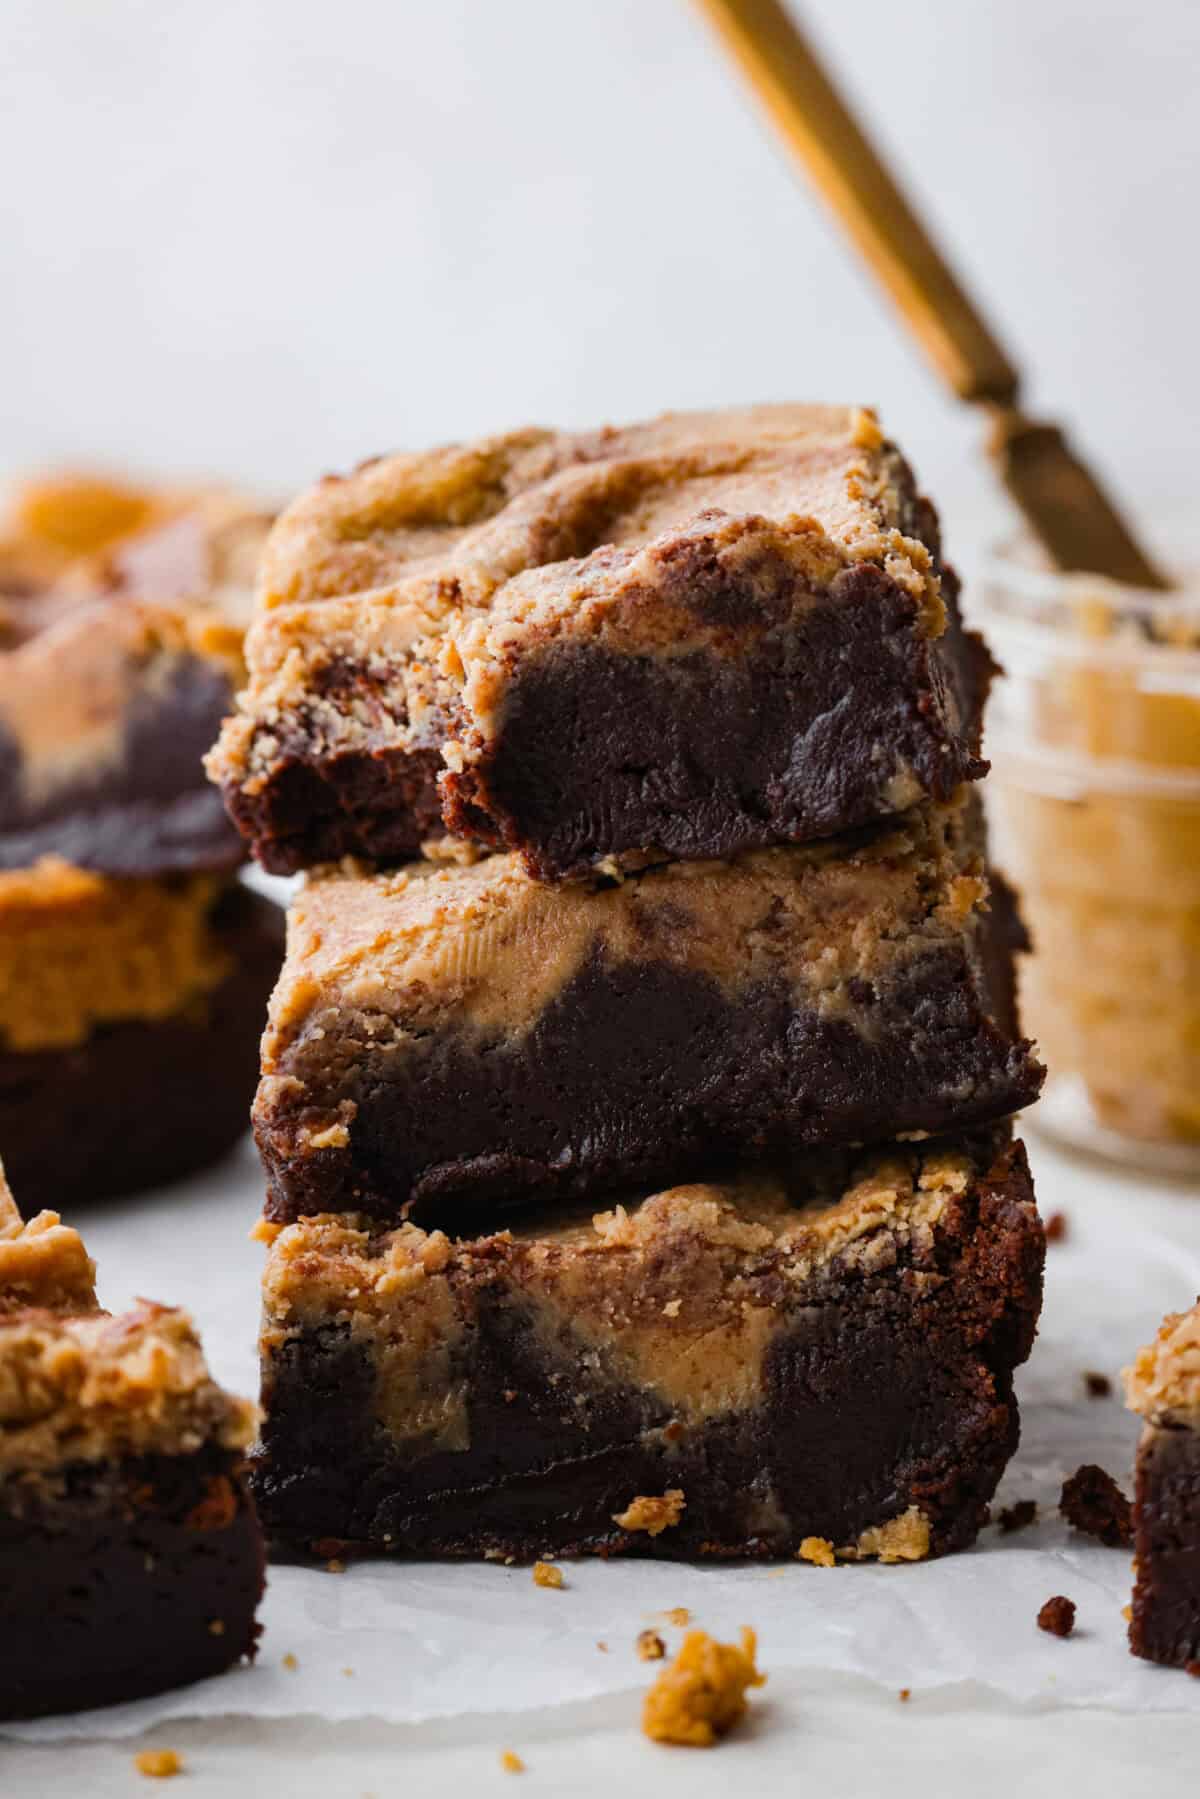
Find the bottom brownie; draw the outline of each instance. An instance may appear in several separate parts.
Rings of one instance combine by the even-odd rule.
[[[9,1177],[27,1206],[64,1205],[131,1192],[180,1178],[216,1160],[247,1130],[267,1002],[282,960],[283,922],[279,907],[237,884],[222,892],[206,922],[206,952],[223,971],[214,985],[161,1016],[137,1016],[99,1025],[80,1041],[33,1048],[0,1046],[0,1148]],[[54,956],[59,948],[53,938],[26,940],[5,932],[5,919],[0,913],[0,955]],[[97,932],[96,957],[115,953]]]
[[[906,1145],[868,1156],[808,1158],[784,1178],[759,1176],[673,1189],[610,1211],[455,1241],[411,1226],[373,1234],[365,1221],[320,1217],[285,1227],[274,1239],[264,1277],[263,1428],[251,1473],[265,1527],[285,1547],[327,1555],[343,1549],[530,1558],[547,1553],[917,1558],[971,1542],[1019,1433],[1011,1372],[1030,1350],[1040,1304],[1043,1240],[1023,1148],[996,1137],[950,1145]]]
[[[1131,1651],[1147,1659],[1200,1672],[1200,1300],[1191,1313],[1167,1317],[1155,1343],[1142,1352],[1127,1376],[1129,1404],[1146,1419],[1138,1451],[1134,1507],[1135,1585],[1130,1616]]]
[[[177,1310],[140,1301],[128,1314],[110,1318],[95,1302],[93,1267],[76,1233],[46,1211],[23,1227],[0,1176],[0,1719],[82,1709],[142,1696],[219,1672],[254,1652],[265,1561],[262,1537],[245,1479],[244,1451],[254,1429],[254,1407],[225,1393],[211,1378],[190,1319]]]

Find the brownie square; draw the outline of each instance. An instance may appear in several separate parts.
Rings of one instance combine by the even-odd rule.
[[[380,1232],[366,1218],[310,1217],[275,1234],[264,1276],[262,1439],[253,1459],[254,1488],[267,1531],[289,1549],[326,1556],[347,1550],[532,1559],[549,1552],[913,1560],[971,1542],[1019,1433],[1011,1373],[1029,1352],[1040,1306],[1043,1239],[1023,1150],[1002,1132],[970,1140],[802,1158],[781,1174],[748,1174],[636,1196],[601,1214],[527,1215],[509,1230],[453,1237],[408,1225]]]
[[[994,995],[988,964],[1007,966],[1007,947],[987,957],[983,941],[1008,915],[989,911],[977,805],[925,808],[858,838],[755,852],[728,863],[677,862],[600,888],[541,885],[511,856],[376,876],[334,873],[312,880],[291,909],[288,953],[265,1035],[254,1126],[269,1178],[269,1219],[348,1209],[395,1222],[413,1211],[439,1224],[467,1204],[587,1197],[626,1184],[665,1182],[818,1147],[965,1128],[1009,1114],[1036,1096],[1043,1075],[1028,1043],[1013,1033],[1008,989]]]
[[[520,854],[532,875],[552,881],[645,857],[706,858],[832,834],[893,814],[980,776],[980,713],[991,665],[978,639],[961,629],[954,574],[942,564],[936,516],[872,415],[854,407],[770,406],[670,416],[625,428],[570,434],[533,429],[417,455],[388,456],[321,483],[282,516],[265,554],[258,618],[246,641],[250,681],[209,765],[233,816],[263,866],[284,873],[350,853],[385,863],[409,859],[440,832]]]

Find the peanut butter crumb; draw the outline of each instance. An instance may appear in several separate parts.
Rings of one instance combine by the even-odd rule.
[[[525,1764],[521,1757],[514,1751],[510,1749],[506,1749],[501,1752],[500,1759],[500,1764],[503,1770],[508,1773],[521,1773],[525,1771]]]
[[[338,1558],[330,1558],[326,1563],[326,1571],[332,1574],[340,1574],[345,1573],[346,1563]]]
[[[226,1626],[224,1620],[219,1618],[215,1618],[209,1621],[208,1629],[209,1633],[216,1637],[224,1636]]]
[[[660,1497],[636,1496],[622,1513],[614,1515],[614,1521],[626,1531],[644,1531],[653,1538],[678,1524],[685,1508],[685,1497],[682,1489],[669,1489]]]
[[[249,1232],[250,1240],[270,1247],[275,1241],[285,1227],[281,1223],[273,1222],[261,1216]]]
[[[691,1614],[689,1608],[682,1606],[667,1609],[663,1615],[668,1623],[678,1628],[685,1628],[691,1623]]]
[[[532,1572],[533,1581],[536,1586],[545,1588],[560,1589],[564,1587],[564,1577],[561,1569],[554,1564],[544,1561],[539,1561],[534,1564]]]
[[[178,1753],[171,1749],[149,1749],[138,1753],[133,1759],[134,1768],[145,1777],[162,1778],[175,1776],[183,1771],[183,1762]]]
[[[298,1659],[293,1652],[286,1652],[282,1658],[282,1666],[289,1671],[294,1671],[298,1669],[299,1665]]]
[[[662,1660],[665,1656],[665,1644],[659,1633],[651,1629],[644,1629],[638,1635],[635,1645],[639,1658],[645,1661]]]
[[[875,1557],[882,1563],[919,1560],[927,1556],[930,1548],[930,1524],[918,1507],[910,1506],[905,1513],[878,1526],[871,1526],[861,1534],[856,1544],[838,1552],[848,1558]]]
[[[830,1540],[811,1535],[803,1540],[797,1553],[798,1559],[824,1567],[836,1566],[836,1557],[833,1544]]]
[[[905,1687],[899,1690],[898,1696],[900,1701],[907,1703],[911,1698],[911,1688]]]
[[[709,1747],[736,1725],[746,1711],[746,1690],[763,1685],[766,1677],[755,1668],[756,1636],[752,1628],[742,1627],[740,1646],[720,1644],[702,1630],[689,1631],[674,1662],[662,1670],[645,1696],[642,1723],[644,1734],[658,1742]]]

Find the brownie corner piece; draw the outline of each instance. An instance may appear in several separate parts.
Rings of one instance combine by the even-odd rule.
[[[438,829],[520,854],[537,877],[556,881],[639,856],[722,857],[747,848],[826,836],[897,812],[981,775],[980,717],[990,666],[978,639],[961,627],[954,573],[942,563],[936,516],[899,451],[859,407],[781,406],[675,415],[628,427],[572,434],[530,430],[419,454],[381,457],[302,496],[278,522],[264,562],[260,611],[246,644],[250,683],[208,766],[263,866],[285,873],[351,853],[386,863],[411,858]]]
[[[246,1452],[256,1424],[255,1407],[224,1392],[210,1377],[192,1322],[182,1311],[141,1301],[125,1314],[111,1317],[96,1305],[91,1263],[77,1234],[48,1211],[22,1225],[5,1187],[0,1193],[0,1382],[4,1411],[0,1443],[0,1580],[4,1627],[0,1634],[0,1720],[79,1710],[134,1699],[222,1671],[255,1652],[265,1565],[263,1538],[246,1478]]]
[[[1011,1033],[1006,996],[994,997],[982,947],[1000,915],[988,907],[975,799],[915,810],[893,826],[819,844],[755,851],[727,863],[678,861],[599,888],[540,884],[510,854],[462,866],[313,878],[293,906],[286,964],[272,1003],[254,1124],[269,1179],[268,1217],[285,1222],[310,1212],[359,1211],[394,1222],[414,1212],[441,1224],[469,1204],[591,1196],[825,1146],[968,1129],[1014,1112],[1037,1096],[1042,1073],[1028,1042]]]
[[[1200,1299],[1189,1313],[1167,1315],[1154,1342],[1142,1350],[1125,1376],[1128,1405],[1144,1419],[1136,1460],[1133,1515],[1135,1578],[1128,1637],[1133,1654],[1176,1668],[1200,1664]]]
[[[800,1159],[785,1174],[745,1174],[631,1197],[603,1213],[528,1217],[505,1231],[456,1237],[407,1225],[381,1233],[353,1216],[307,1218],[276,1233],[265,1270],[262,1348],[264,1424],[252,1475],[267,1532],[292,1551],[327,1554],[330,1541],[353,1551],[537,1558],[549,1553],[915,1561],[970,1544],[1018,1436],[1012,1370],[1029,1352],[1040,1306],[1043,1239],[1023,1151],[1001,1130],[972,1139]]]

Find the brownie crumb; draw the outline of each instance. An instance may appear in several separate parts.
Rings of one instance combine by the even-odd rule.
[[[1068,1234],[1068,1222],[1067,1215],[1061,1211],[1056,1211],[1045,1220],[1045,1239],[1048,1244],[1063,1242]]]
[[[1127,1547],[1132,1543],[1132,1515],[1130,1502],[1109,1474],[1096,1464],[1083,1465],[1064,1483],[1059,1503],[1060,1511],[1074,1529],[1096,1538],[1110,1548]]]
[[[144,1776],[155,1778],[165,1778],[175,1776],[183,1771],[183,1762],[178,1753],[171,1749],[149,1749],[138,1753],[134,1758],[134,1768]]]
[[[536,1586],[544,1588],[561,1589],[564,1585],[564,1577],[561,1569],[554,1564],[544,1561],[537,1561],[534,1565],[532,1572],[533,1581]]]
[[[907,1703],[911,1698],[911,1688],[905,1687],[899,1690],[898,1696],[900,1701]]]
[[[669,1489],[660,1497],[636,1496],[622,1513],[614,1515],[614,1521],[623,1529],[630,1532],[643,1531],[654,1538],[665,1530],[678,1524],[685,1508],[685,1497],[682,1489]]]
[[[605,1653],[609,1653],[609,1647],[606,1641],[602,1640],[597,1640],[596,1647],[599,1652]]]
[[[1043,1605],[1038,1613],[1037,1624],[1040,1629],[1061,1638],[1069,1637],[1074,1629],[1076,1610],[1075,1604],[1066,1597],[1060,1595],[1049,1598]]]
[[[674,1662],[664,1668],[645,1695],[642,1723],[644,1733],[654,1741],[704,1747],[712,1746],[739,1721],[746,1711],[746,1690],[764,1684],[766,1678],[756,1667],[756,1634],[751,1628],[742,1627],[740,1645],[720,1644],[704,1631],[689,1631]]]
[[[1200,1679],[1200,1660],[1192,1660],[1185,1663],[1185,1673],[1194,1678]]]
[[[501,1752],[500,1763],[503,1770],[508,1773],[520,1773],[525,1771],[525,1764],[520,1756],[514,1750],[506,1749]]]
[[[1036,1521],[1038,1513],[1037,1502],[1031,1499],[1023,1499],[1001,1510],[998,1516],[998,1524],[1002,1534],[1010,1534],[1026,1528]]]
[[[664,1659],[665,1654],[665,1644],[660,1634],[652,1629],[644,1629],[637,1637],[635,1647],[640,1659],[648,1661]]]
[[[1084,1374],[1085,1387],[1090,1398],[1105,1398],[1111,1396],[1112,1390],[1112,1382],[1108,1376],[1100,1372],[1088,1370]]]

